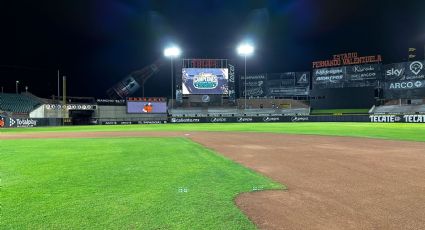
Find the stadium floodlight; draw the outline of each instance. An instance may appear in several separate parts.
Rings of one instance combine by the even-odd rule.
[[[180,56],[181,52],[181,50],[179,47],[175,46],[171,46],[164,49],[164,55],[165,57],[169,57],[171,62],[171,104],[171,110],[173,107],[173,103],[174,95],[173,97],[174,91],[174,87],[173,64],[173,59]]]
[[[244,110],[246,110],[247,104],[247,100],[246,85],[246,60],[247,56],[249,56],[253,54],[254,50],[254,46],[250,44],[246,43],[242,43],[244,44],[240,44],[237,48],[237,51],[239,55],[244,56],[244,69],[245,75],[244,73],[245,78],[244,89]]]
[[[172,47],[165,48],[164,51],[164,56],[167,57],[174,58],[180,56],[181,52],[181,49],[180,48],[176,46],[172,46]]]
[[[242,44],[237,47],[237,51],[239,55],[244,56],[249,56],[253,54],[254,50],[254,46],[250,45],[252,44],[245,43],[243,44]]]

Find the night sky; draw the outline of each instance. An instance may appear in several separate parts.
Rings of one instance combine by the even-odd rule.
[[[311,70],[311,62],[315,60],[330,59],[332,54],[348,52],[358,52],[362,55],[382,54],[385,63],[406,61],[409,47],[418,48],[418,58],[423,59],[425,40],[425,0],[389,1],[357,0],[288,0],[284,1],[270,0],[178,0],[174,1],[154,0],[149,1],[135,0],[64,0],[20,1],[0,2],[0,84],[6,92],[15,92],[15,80],[20,80],[22,91],[27,84],[30,92],[43,97],[49,97],[57,92],[57,68],[68,78],[68,96],[89,96],[105,98],[106,90],[131,72],[142,68],[162,57],[163,48],[171,43],[178,44],[182,49],[184,58],[231,58],[237,66],[237,76],[243,71],[243,59],[237,55],[235,50],[238,43],[244,40],[251,40],[256,46],[256,54],[248,59],[248,72],[282,72]],[[170,96],[170,67],[167,61],[159,73],[148,81],[146,96]]]

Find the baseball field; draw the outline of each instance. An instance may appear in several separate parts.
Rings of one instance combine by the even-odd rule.
[[[425,124],[331,123],[245,123],[241,124],[171,124],[155,125],[60,127],[0,130],[0,229],[257,229],[425,229]]]

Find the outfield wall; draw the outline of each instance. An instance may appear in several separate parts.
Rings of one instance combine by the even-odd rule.
[[[93,120],[92,124],[103,125],[120,125],[143,124],[188,123],[249,123],[288,122],[355,122],[390,123],[425,123],[425,115],[421,114],[417,114],[415,115],[352,115],[330,116],[259,116],[251,117],[247,116],[241,117],[174,117],[166,119],[146,120],[148,119],[140,120]],[[59,126],[63,124],[62,119],[50,118],[39,118],[31,119],[33,118],[23,119],[0,116],[0,128],[21,128],[30,127],[53,126]]]
[[[268,116],[258,117],[260,116],[252,117],[192,117],[170,118],[169,121],[171,123],[241,123],[264,122],[362,122],[385,123],[425,123],[425,115],[351,115],[331,116],[327,115],[322,116],[318,115],[319,116]]]

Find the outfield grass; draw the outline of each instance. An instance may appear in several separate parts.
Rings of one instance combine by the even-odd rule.
[[[425,124],[401,123],[363,123],[341,122],[328,123],[324,122],[319,122],[311,123],[307,122],[305,123],[228,123],[222,124],[216,123],[194,124],[165,124],[155,125],[99,126],[81,126],[59,127],[34,128],[26,129],[0,129],[0,133],[30,132],[52,132],[56,131],[60,132],[64,131],[68,132],[95,131],[227,131],[250,132],[268,132],[277,133],[300,134],[330,135],[339,136],[344,136],[363,137],[389,139],[396,140],[425,141]]]
[[[97,138],[95,139],[53,139],[31,140],[2,140],[0,145],[1,207],[1,221],[0,228],[5,229],[255,229],[255,227],[235,205],[233,200],[237,194],[258,188],[269,189],[280,189],[284,187],[203,147],[184,138]]]

